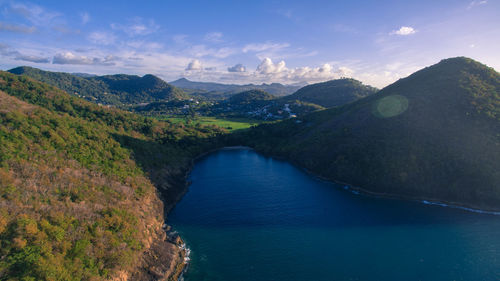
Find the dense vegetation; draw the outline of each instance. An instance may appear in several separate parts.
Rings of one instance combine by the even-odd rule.
[[[148,247],[163,223],[163,208],[154,185],[163,193],[166,204],[172,204],[179,195],[179,187],[174,183],[183,181],[183,176],[193,157],[216,146],[213,138],[223,132],[219,129],[198,125],[188,126],[157,121],[121,111],[104,108],[74,97],[53,87],[21,76],[0,72],[0,280],[94,280],[111,278],[122,272],[129,272],[137,265],[140,254]]]
[[[295,86],[284,86],[278,83],[257,85],[230,85],[214,83],[193,82],[183,78],[171,83],[186,90],[190,96],[173,86],[152,75],[139,76],[119,74],[115,75],[97,76],[45,71],[29,67],[18,67],[8,71],[15,74],[28,76],[36,80],[47,83],[62,89],[69,93],[100,104],[117,106],[147,116],[157,117],[168,116],[189,116],[193,118],[197,115],[225,118],[250,118],[260,120],[274,120],[300,116],[328,107],[343,105],[373,93],[376,89],[365,85],[353,79],[341,79],[310,85],[302,88],[292,95],[279,98],[274,97],[280,95],[289,94],[299,88]]]
[[[289,101],[297,100],[319,105],[326,108],[340,106],[364,97],[379,91],[375,88],[363,84],[355,79],[345,78],[343,79],[332,80],[325,82],[308,85],[300,89],[292,95],[283,98],[284,100]]]
[[[251,90],[261,90],[269,93],[277,97],[291,94],[300,88],[299,86],[285,85],[277,83],[256,85],[252,84],[243,85],[214,83],[210,82],[196,82],[183,78],[173,81],[169,83],[180,88],[189,93],[199,98],[218,99],[222,99],[227,98],[235,94]]]
[[[353,91],[341,102],[349,104],[307,114],[322,107],[306,103],[306,97],[318,97],[301,91],[291,99],[276,98],[264,92],[252,90],[213,105],[170,101],[164,82],[151,75],[142,77],[123,75],[82,78],[74,75],[41,73],[29,75],[41,80],[46,79],[70,92],[77,88],[88,90],[89,95],[102,90],[124,93],[143,102],[144,95],[151,98],[150,108],[169,108],[196,104],[202,108],[209,108],[209,114],[231,116],[245,115],[250,110],[289,117],[304,110],[298,117],[233,133],[229,139],[222,134],[228,131],[207,123],[230,127],[218,119],[202,120],[192,110],[193,118],[161,121],[90,103],[53,87],[26,77],[0,72],[0,280],[96,280],[112,278],[121,272],[130,272],[163,223],[162,204],[157,195],[159,189],[167,207],[171,207],[184,190],[184,176],[194,157],[211,149],[230,144],[251,146],[264,153],[285,158],[328,179],[348,183],[371,192],[451,202],[479,208],[500,210],[500,75],[494,70],[468,58],[453,58],[419,71],[371,95],[372,90],[352,80],[340,80],[312,85],[306,92],[318,91],[324,97],[330,97],[334,91],[328,85],[341,83],[353,88],[365,87],[367,97],[349,102],[360,97]],[[253,123],[246,119],[246,128]]]
[[[488,209],[500,210],[500,113],[500,75],[494,70],[470,59],[460,57],[444,60],[437,64],[417,72],[385,88],[378,93],[341,107],[321,111],[305,116],[299,120],[288,120],[275,124],[265,124],[240,135],[236,142],[247,144],[262,152],[286,158],[307,169],[329,179],[352,184],[371,192],[400,195],[415,198],[439,200]]]
[[[101,76],[86,76],[84,77],[68,73],[44,71],[39,69],[24,66],[9,70],[9,72],[20,75],[25,75],[39,81],[43,82],[61,89],[70,94],[77,95],[87,100],[108,105],[122,106],[128,104],[137,104],[158,101],[165,101],[185,99],[187,98],[186,94],[180,90],[157,77],[152,75],[146,75],[142,77],[122,74]]]

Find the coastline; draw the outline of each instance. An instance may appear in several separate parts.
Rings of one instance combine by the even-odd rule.
[[[179,258],[175,259],[174,266],[171,262],[165,271],[165,261],[162,257],[161,252],[165,250],[165,246],[158,246],[154,242],[152,248],[145,252],[157,259],[145,263],[145,270],[147,267],[151,277],[156,275],[156,279],[139,279],[142,280],[182,280],[182,276],[186,271],[189,265],[189,249],[181,238],[168,224],[168,214],[189,190],[190,183],[188,177],[197,161],[210,154],[222,150],[239,150],[241,149],[252,150],[264,156],[289,163],[313,177],[336,185],[340,188],[358,195],[397,200],[411,201],[429,205],[437,205],[443,207],[459,209],[470,212],[495,215],[500,215],[500,210],[492,209],[484,209],[458,202],[451,202],[440,200],[433,198],[409,196],[394,194],[374,192],[366,189],[319,175],[301,166],[297,163],[287,158],[263,153],[249,146],[224,146],[207,151],[200,154],[190,160],[186,168],[182,170],[182,180],[177,188],[179,192],[175,195],[175,199],[169,203],[165,202],[163,194],[159,189],[159,194],[161,199],[164,203],[164,224],[162,230],[166,238],[158,245],[167,244],[175,245],[177,249]],[[163,275],[153,271],[156,268],[161,267],[163,264]]]
[[[338,185],[342,186],[344,190],[348,190],[358,195],[369,196],[377,198],[381,198],[397,200],[411,201],[429,205],[434,205],[478,213],[496,215],[500,215],[500,208],[498,209],[480,208],[476,206],[467,204],[465,203],[441,200],[435,198],[411,196],[398,194],[374,192],[367,189],[326,177],[320,175],[303,167],[294,161],[281,156],[266,154],[252,148],[253,150],[262,155],[281,161],[289,163],[315,178]]]
[[[152,277],[156,276],[156,279],[140,278],[132,279],[135,280],[170,280],[174,281],[181,280],[183,275],[189,267],[189,258],[190,250],[180,236],[168,224],[168,215],[175,206],[184,196],[189,190],[190,183],[188,180],[189,175],[197,161],[210,154],[222,150],[236,150],[243,149],[254,150],[253,148],[245,146],[224,146],[204,152],[191,159],[189,165],[182,172],[182,180],[179,192],[175,195],[175,199],[169,203],[165,202],[162,192],[159,191],[160,198],[164,203],[164,224],[162,227],[162,232],[164,233],[164,237],[160,243],[156,243],[156,247],[151,247],[145,254],[158,258],[154,259],[150,259],[149,262],[144,263],[144,269],[149,268],[162,268],[163,274],[159,274],[148,269],[147,271],[151,273]],[[166,260],[161,258],[161,252],[165,250],[165,244],[176,245],[178,252],[178,259],[175,259],[175,264],[173,267],[171,262],[167,268],[164,262]]]

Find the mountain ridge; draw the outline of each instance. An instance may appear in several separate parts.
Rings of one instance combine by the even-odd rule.
[[[287,101],[298,100],[319,105],[326,108],[331,107],[340,106],[375,93],[379,90],[376,88],[366,85],[359,81],[351,78],[342,78],[308,85],[301,88],[291,95],[283,97],[282,99]]]
[[[53,72],[25,66],[9,69],[8,72],[19,75],[25,75],[42,82],[50,84],[63,90],[70,94],[77,95],[91,101],[108,105],[122,106],[128,104],[136,104],[155,101],[167,101],[188,98],[185,93],[155,76],[150,74],[142,76],[122,74],[95,76],[80,76],[62,72]]]

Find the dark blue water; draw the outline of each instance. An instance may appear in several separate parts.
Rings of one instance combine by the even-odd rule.
[[[500,280],[500,216],[474,213],[462,210],[405,201],[383,199],[356,195],[336,185],[315,179],[288,163],[264,157],[250,150],[222,150],[199,160],[190,176],[192,183],[190,190],[169,216],[169,222],[182,235],[191,251],[191,264],[186,276],[188,281],[211,280],[243,281],[248,280],[472,280]]]

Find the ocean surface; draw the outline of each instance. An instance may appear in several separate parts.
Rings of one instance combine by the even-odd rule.
[[[192,182],[188,192],[169,215],[168,221],[180,234],[191,250],[191,261],[184,279],[189,281],[302,280],[451,280],[500,280],[500,216],[408,201],[377,198],[359,195],[338,185],[322,181],[305,173],[289,163],[262,156],[251,150],[239,149],[235,150],[222,150],[208,155],[197,162],[188,179]]]

